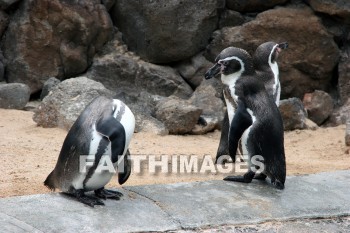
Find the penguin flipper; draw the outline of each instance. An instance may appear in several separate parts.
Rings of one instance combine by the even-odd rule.
[[[244,132],[248,127],[252,125],[252,120],[250,114],[249,114],[243,101],[239,100],[238,103],[237,109],[235,113],[230,126],[229,137],[228,136],[229,144],[229,154],[233,162],[235,161],[237,150],[239,143],[239,141]]]
[[[123,155],[125,144],[126,139],[125,136],[125,131],[123,125],[116,119],[112,116],[110,116],[99,119],[96,124],[96,128],[97,132],[104,136],[108,138],[108,139],[111,143],[112,154],[111,158],[113,163],[119,162],[118,161],[119,156]]]
[[[118,180],[119,184],[125,183],[129,177],[131,172],[130,155],[129,149],[126,151],[125,156],[123,156],[125,148],[126,139],[126,135],[125,130],[122,124],[112,116],[102,118],[97,122],[96,127],[97,132],[104,136],[108,138],[111,143],[112,155],[112,163],[118,163]]]
[[[222,123],[220,141],[219,146],[217,150],[216,157],[216,161],[218,161],[218,158],[223,155],[227,155],[229,154],[228,147],[228,143],[229,127],[230,129],[228,114],[227,110],[226,109],[224,116],[223,122]]]

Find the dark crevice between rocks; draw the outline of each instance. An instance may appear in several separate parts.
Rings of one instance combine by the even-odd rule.
[[[334,106],[340,106],[341,104],[338,88],[338,82],[339,74],[338,69],[339,63],[338,63],[333,70],[332,75],[332,77],[329,84],[328,89],[326,90],[330,95],[332,98],[334,102]]]
[[[42,90],[38,90],[40,91],[37,91],[31,94],[30,96],[30,100],[28,101],[33,101],[40,100],[40,98]]]

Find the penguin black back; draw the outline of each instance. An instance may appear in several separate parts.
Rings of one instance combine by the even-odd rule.
[[[206,78],[212,77],[217,73],[221,73],[221,79],[224,84],[229,86],[232,97],[237,103],[236,111],[232,115],[230,120],[229,143],[229,154],[234,162],[239,140],[242,137],[243,153],[249,155],[249,162],[254,155],[262,155],[264,162],[264,170],[260,177],[263,178],[270,177],[273,184],[278,188],[283,189],[284,185],[286,172],[284,148],[283,125],[280,113],[271,96],[268,94],[262,81],[258,79],[256,73],[251,69],[252,59],[239,49],[234,49],[230,48],[229,53],[225,50],[219,55],[215,65],[206,73]],[[224,180],[250,183],[256,174],[250,165],[249,170],[243,177],[235,176],[226,177]],[[240,62],[240,68],[236,63]]]
[[[135,126],[135,120],[134,116],[128,107],[122,101],[101,96],[94,99],[83,111],[77,119],[69,131],[63,143],[62,147],[58,160],[54,169],[49,175],[43,184],[51,189],[59,189],[63,192],[75,196],[80,201],[91,206],[104,204],[99,199],[89,198],[83,194],[87,191],[95,191],[96,197],[107,198],[114,198],[119,199],[121,193],[111,190],[104,189],[104,187],[114,175],[115,171],[106,171],[98,170],[106,163],[100,164],[101,159],[106,155],[114,168],[118,167],[118,180],[121,185],[128,179],[131,169],[129,159],[130,154],[128,148]],[[93,159],[92,165],[88,167],[85,166],[85,171],[82,171],[82,159],[86,159],[86,155]]]

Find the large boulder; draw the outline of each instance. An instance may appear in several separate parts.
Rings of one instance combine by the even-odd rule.
[[[285,130],[305,129],[306,127],[307,113],[304,108],[303,104],[301,100],[297,98],[288,98],[290,99],[281,100],[280,102],[279,109],[281,113],[283,121],[284,129]]]
[[[20,82],[28,84],[32,93],[40,91],[45,81],[50,77],[56,77],[61,79],[75,76],[85,71],[91,62],[94,55],[111,36],[113,25],[105,7],[99,0],[85,1],[36,0],[27,0],[19,2],[19,7],[15,12],[11,19],[2,44],[5,57],[7,60],[7,78],[8,82]]]
[[[223,0],[209,0],[187,1],[180,0],[166,1],[159,0],[151,1],[127,0],[118,0],[112,10],[112,18],[117,27],[122,31],[124,39],[131,51],[135,52],[143,59],[149,62],[156,63],[167,63],[182,60],[190,57],[196,54],[201,50],[205,48],[212,33],[216,29],[218,21],[218,6],[223,7]]]
[[[239,12],[226,9],[220,14],[219,28],[227,27],[231,27],[238,26],[243,24],[245,20],[243,16]]]
[[[8,84],[0,84],[0,108],[11,109],[24,109],[30,98],[30,90],[28,86],[24,84],[18,83],[12,83]]]
[[[280,4],[284,4],[290,0],[263,0],[265,1],[257,0],[227,0],[226,3],[227,8],[228,8],[235,11],[244,12],[258,12],[266,10]]]
[[[341,103],[343,104],[347,102],[346,101],[350,99],[350,51],[350,47],[347,47],[342,53],[340,61],[338,67],[338,91]]]
[[[323,91],[318,90],[314,91],[314,92],[305,94],[303,100],[303,104],[305,108],[307,111],[309,119],[310,119],[317,124],[320,125],[326,121],[333,111],[334,105],[332,97],[327,93]]]
[[[127,91],[128,90],[119,90],[114,97],[124,102],[131,110],[134,113],[136,122],[135,128],[135,132],[151,132],[160,135],[165,135],[169,133],[169,131],[162,122],[155,118],[155,110],[157,103],[166,97],[159,96],[157,95],[153,95],[145,91],[141,91],[140,93]]]
[[[92,66],[88,70],[86,74],[88,78],[98,81],[105,85],[109,89],[115,91],[129,90],[129,92],[133,92],[140,93],[142,90],[154,95],[166,96],[175,95],[181,98],[189,98],[193,92],[192,89],[178,73],[177,71],[169,66],[165,66],[153,64],[143,61],[132,53],[128,52],[117,37],[107,45],[106,45],[100,54],[95,56]]]
[[[347,23],[350,23],[350,2],[346,0],[336,0],[338,1],[332,0],[307,0],[308,4],[309,3],[313,10],[314,10],[321,13],[327,14],[338,19]]]
[[[23,1],[21,0],[0,0],[0,8],[1,10],[5,10],[7,9],[14,4],[20,1]]]
[[[61,82],[60,80],[54,77],[49,78],[46,82],[45,80],[45,83],[43,85],[43,87],[40,95],[40,99],[43,100],[49,93],[53,88]]]
[[[350,119],[348,119],[348,121],[346,123],[346,127],[345,138],[345,142],[346,146],[350,146]]]
[[[329,118],[325,124],[325,126],[332,126],[330,127],[337,126],[343,124],[345,124],[350,117],[350,99],[348,99],[344,104],[340,106],[336,106],[332,112]]]
[[[104,87],[102,84],[84,77],[78,77],[65,80],[54,87],[49,94],[45,97],[33,116],[33,120],[40,126],[47,127],[57,127],[69,130],[72,125],[80,114],[91,101],[98,96],[104,96],[113,97],[113,93]]]
[[[206,56],[209,60],[213,61],[223,48],[230,46],[242,47],[252,54],[260,43],[271,41],[281,42],[286,41],[290,44],[288,50],[284,51],[279,58],[280,76],[282,88],[282,98],[293,96],[302,98],[304,93],[311,92],[316,89],[325,90],[329,87],[332,73],[338,62],[340,52],[331,34],[329,34],[318,18],[309,7],[302,5],[296,8],[288,8],[282,7],[266,11],[257,15],[256,19],[237,27],[226,27],[213,33],[213,39],[208,47]]]
[[[204,80],[201,84],[195,91],[189,100],[187,101],[189,105],[195,106],[203,110],[200,116],[200,120],[191,133],[194,134],[204,134],[208,132],[214,131],[216,129],[220,129],[224,116],[224,104],[222,100],[218,96],[218,91],[217,87],[221,84],[218,80],[214,79]]]
[[[187,102],[181,99],[174,97],[169,97],[171,98],[166,98],[160,101],[159,102],[156,107],[155,116],[157,119],[164,123],[170,134],[184,134],[189,133],[193,130],[199,119],[202,112],[202,109],[188,104]]]
[[[194,89],[195,89],[201,84],[204,79],[204,74],[213,64],[207,60],[206,59],[203,55],[204,54],[200,53],[190,58],[192,59],[185,60],[181,62],[174,67],[188,84]]]

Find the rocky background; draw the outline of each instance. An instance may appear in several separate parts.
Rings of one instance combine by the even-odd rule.
[[[69,128],[85,106],[99,94],[119,98],[129,105],[137,119],[136,131],[151,131],[160,134],[201,134],[218,129],[223,118],[224,106],[221,95],[221,86],[218,80],[204,80],[203,75],[211,65],[216,55],[224,48],[230,46],[242,47],[251,53],[262,43],[267,41],[288,42],[290,47],[282,53],[279,59],[280,75],[282,90],[280,109],[283,115],[285,130],[332,126],[344,123],[348,117],[350,105],[350,2],[346,0],[268,0],[264,1],[254,0],[175,0],[169,1],[157,0],[0,0],[0,31],[1,39],[0,70],[0,108],[24,109],[29,100],[42,100],[35,111],[34,120],[40,126]]]

